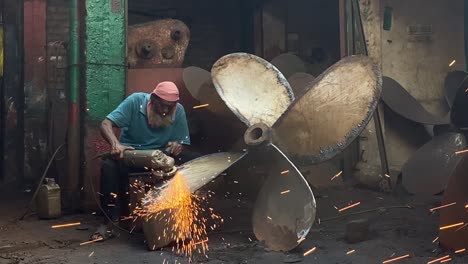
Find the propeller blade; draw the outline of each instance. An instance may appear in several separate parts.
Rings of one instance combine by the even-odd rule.
[[[332,66],[322,74],[307,88],[307,92],[292,104],[273,126],[273,140],[297,165],[308,165],[328,160],[346,148],[362,131],[370,120],[379,100],[381,89],[381,77],[379,68],[367,56],[348,56]]]
[[[211,75],[210,72],[198,67],[192,66],[188,67],[183,70],[183,80],[187,89],[190,93],[192,97],[200,101],[199,94],[200,87],[206,82],[211,79]]]
[[[206,185],[208,183],[216,178],[223,172],[242,158],[248,153],[246,152],[242,153],[228,152],[222,152],[220,153],[216,153],[203,156],[185,163],[181,167],[178,172],[182,174],[186,181],[191,191],[194,192]]]
[[[468,78],[465,78],[458,90],[454,100],[450,115],[450,118],[453,125],[460,129],[467,130],[468,128]]]
[[[464,136],[458,133],[447,133],[442,135],[436,136],[430,141],[417,150],[409,160],[402,166],[402,182],[407,191],[413,194],[428,194],[433,195],[439,193],[445,189],[449,178],[460,159],[460,155],[456,155],[455,152],[466,148],[466,144]]]
[[[462,158],[453,172],[450,178],[442,200],[442,205],[447,205],[453,203],[457,203],[440,210],[440,228],[446,227],[455,224],[462,223],[464,224],[451,228],[445,228],[439,231],[440,242],[442,247],[451,250],[459,250],[468,247],[468,227],[466,226],[468,223],[468,203],[468,179],[467,175],[468,169],[468,154],[460,154]]]
[[[272,59],[271,64],[275,66],[286,78],[288,78],[297,72],[305,72],[306,70],[305,63],[298,56],[291,53],[283,53]]]
[[[316,78],[312,75],[304,72],[296,72],[289,77],[288,80],[296,98],[301,98],[306,91],[306,89],[315,79]]]
[[[260,150],[260,155],[267,162],[263,164],[268,168],[269,175],[265,181],[258,195],[254,206],[253,215],[253,230],[256,237],[259,241],[264,241],[267,247],[273,250],[280,251],[287,251],[292,249],[299,245],[301,239],[306,237],[314,222],[316,213],[316,203],[312,191],[307,182],[299,171],[291,161],[274,145],[270,145],[264,149]]]
[[[294,99],[292,90],[288,82],[279,70],[263,59],[254,55],[245,53],[233,53],[220,58],[214,65],[212,69],[212,74],[213,82],[220,96],[235,115],[244,123],[248,126],[258,123],[263,123],[271,127],[278,118],[289,106]]]
[[[447,124],[449,123],[448,117],[437,117],[428,112],[423,106],[396,81],[389,77],[384,76],[382,79],[383,80],[382,99],[387,106],[400,115],[410,120],[418,123],[434,125]]]
[[[464,71],[453,71],[448,73],[445,79],[444,85],[445,89],[445,98],[450,108],[452,107],[455,97],[459,88],[465,79],[466,78],[468,77],[468,73]]]

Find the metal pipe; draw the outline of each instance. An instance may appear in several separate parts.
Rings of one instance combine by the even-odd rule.
[[[74,211],[78,208],[79,200],[79,186],[80,164],[80,117],[79,113],[80,105],[79,98],[80,76],[79,62],[80,56],[79,31],[78,0],[70,0],[69,39],[69,112],[68,129],[67,140],[68,146],[67,150],[68,158],[68,176],[64,190],[66,201],[71,210]]]
[[[387,175],[390,176],[388,161],[383,133],[381,121],[379,111],[380,113],[379,109],[380,101],[373,115],[374,122],[375,126],[378,146],[382,172],[382,177],[387,180],[389,189],[391,187],[392,183],[390,179],[383,176]],[[364,50],[366,56],[368,56],[367,44],[364,32],[364,27],[363,27],[359,1],[354,0],[356,7],[357,18],[359,23],[359,30],[361,31]]]

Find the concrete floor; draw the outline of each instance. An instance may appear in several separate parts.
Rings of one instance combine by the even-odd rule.
[[[226,197],[220,194],[213,202],[225,219],[225,225],[210,234],[208,259],[201,255],[194,255],[193,263],[338,263],[342,264],[361,263],[381,263],[387,259],[410,253],[411,257],[394,263],[424,263],[447,254],[455,255],[449,252],[443,252],[433,240],[437,235],[438,225],[438,216],[428,214],[428,209],[438,205],[440,197],[413,197],[405,195],[386,195],[376,192],[358,189],[335,188],[317,192],[318,216],[321,220],[320,225],[315,225],[304,242],[292,252],[286,253],[268,251],[256,241],[250,229],[251,202],[240,196],[236,196],[231,193]],[[100,222],[100,218],[93,215],[81,215],[65,216],[55,220],[38,220],[33,214],[22,221],[14,220],[20,216],[26,203],[24,199],[6,199],[5,197],[0,200],[0,263],[49,263],[53,264],[64,263],[187,263],[186,259],[175,255],[168,249],[153,252],[146,249],[143,235],[122,233],[116,238],[103,242],[79,246],[81,242],[87,241],[90,234]],[[343,240],[346,223],[352,219],[368,218],[370,225],[370,234],[368,240],[355,244],[348,244]],[[411,205],[414,209],[398,209],[378,210],[368,213],[330,220],[325,219],[338,215],[334,206],[340,207],[351,202],[361,202],[360,206],[350,209],[348,213],[388,206]],[[51,225],[79,221],[83,224],[78,228],[51,229]],[[468,263],[468,256],[454,256],[451,263]],[[303,258],[302,253],[313,247],[317,247],[316,251]],[[355,250],[354,254],[346,255],[348,250]]]

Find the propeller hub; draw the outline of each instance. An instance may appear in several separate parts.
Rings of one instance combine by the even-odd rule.
[[[258,123],[253,125],[248,128],[244,134],[244,142],[249,146],[258,146],[264,144],[268,144],[271,140],[271,128],[266,125],[267,124],[262,123]]]

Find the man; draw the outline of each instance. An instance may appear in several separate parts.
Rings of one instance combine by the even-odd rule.
[[[101,170],[101,206],[106,212],[112,222],[106,220],[106,225],[102,225],[91,237],[91,239],[108,239],[112,234],[111,230],[113,222],[118,222],[122,209],[119,205],[125,200],[128,187],[128,173],[136,170],[126,167],[121,161],[124,151],[136,149],[157,149],[167,151],[179,164],[188,160],[185,149],[185,145],[190,145],[190,138],[184,107],[179,102],[179,92],[177,86],[172,82],[160,82],[151,94],[143,93],[135,93],[129,96],[112,112],[102,121],[100,129],[103,137],[111,146],[113,159],[104,159]],[[113,131],[114,127],[121,128],[120,141],[116,136]]]

